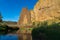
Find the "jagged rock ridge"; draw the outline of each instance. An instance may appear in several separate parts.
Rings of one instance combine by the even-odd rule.
[[[30,11],[29,11],[25,8],[23,8],[21,14],[20,19],[18,23],[19,25],[19,23],[22,24],[26,24],[30,23],[43,21],[47,20],[56,19],[60,20],[60,0],[39,0],[34,7],[34,9]]]

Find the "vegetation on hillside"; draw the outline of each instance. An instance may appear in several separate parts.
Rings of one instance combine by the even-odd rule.
[[[11,27],[7,25],[5,21],[2,20],[2,16],[0,12],[0,35],[3,34],[7,34],[13,32],[15,32],[20,28],[16,27]],[[9,23],[12,24],[13,23],[14,24],[15,23],[16,25],[16,22],[7,22],[9,25]]]
[[[10,33],[15,32],[20,28],[17,27],[9,27],[9,26],[5,24],[1,25],[0,23],[0,34],[6,34]]]

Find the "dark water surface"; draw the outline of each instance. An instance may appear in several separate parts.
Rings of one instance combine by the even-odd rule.
[[[0,35],[0,40],[18,40],[18,36],[16,35]]]

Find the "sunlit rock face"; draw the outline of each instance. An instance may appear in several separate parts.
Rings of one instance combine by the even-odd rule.
[[[33,10],[30,10],[31,17],[31,21],[32,23],[35,22],[35,14]]]
[[[43,21],[48,20],[55,19],[59,19],[60,21],[60,0],[39,0],[34,7],[33,10],[28,11],[28,9],[27,8],[23,8],[21,13],[20,16],[18,23],[20,25],[29,24],[30,23]]]
[[[27,8],[23,8],[21,13],[20,16],[18,23],[19,26],[27,24],[31,22],[31,17],[30,10],[29,12]]]
[[[52,19],[60,17],[60,0],[39,0],[34,7],[34,10],[33,10],[35,14],[36,18],[36,21],[42,21]]]

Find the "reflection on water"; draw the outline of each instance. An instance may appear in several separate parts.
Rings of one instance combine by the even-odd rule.
[[[0,40],[18,40],[18,36],[16,35],[0,35]]]

